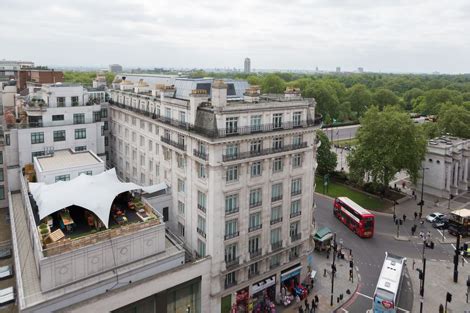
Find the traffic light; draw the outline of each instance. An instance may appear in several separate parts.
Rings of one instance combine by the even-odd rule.
[[[452,300],[452,294],[448,292],[447,291],[446,298],[446,302],[449,302],[449,304]]]

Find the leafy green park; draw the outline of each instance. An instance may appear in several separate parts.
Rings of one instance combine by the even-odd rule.
[[[330,180],[328,184],[328,190],[325,194],[329,196],[335,198],[335,197],[344,196],[349,198],[357,203],[367,209],[382,211],[391,205],[387,202],[375,197],[356,190],[349,186]],[[316,187],[315,191],[318,193],[324,194],[324,186],[322,177],[317,176],[315,177]]]

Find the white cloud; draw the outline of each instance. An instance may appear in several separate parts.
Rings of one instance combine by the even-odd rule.
[[[241,0],[237,1],[145,0],[137,2],[130,0],[66,0],[60,1],[26,0],[1,0],[0,7],[2,18],[0,25],[0,58],[19,59],[30,59],[40,64],[87,65],[105,65],[115,62],[130,66],[201,67],[241,67],[245,56],[252,57],[252,66],[256,68],[301,69],[325,68],[332,69],[336,66],[351,70],[360,66],[377,71],[415,71],[468,72],[470,63],[466,56],[470,53],[466,32],[470,27],[470,5],[464,0],[451,1],[359,0]]]

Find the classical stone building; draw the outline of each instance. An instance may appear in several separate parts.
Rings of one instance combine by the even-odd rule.
[[[253,295],[269,287],[273,297],[278,297],[281,284],[290,279],[304,280],[311,262],[314,203],[313,199],[317,144],[315,132],[321,125],[321,118],[315,118],[315,100],[301,98],[299,90],[291,89],[282,95],[260,95],[260,89],[240,81],[203,79],[199,80],[149,76],[136,77],[123,75],[116,79],[110,92],[111,160],[119,175],[124,180],[146,185],[162,181],[172,187],[172,204],[162,212],[166,224],[192,252],[195,257],[211,256],[211,282],[208,291],[211,298],[210,312],[220,312],[222,306],[235,302],[235,295],[242,293]],[[146,79],[154,79],[150,85]]]
[[[470,140],[447,136],[442,136],[429,141],[427,147],[427,152],[425,158],[422,163],[422,168],[424,168],[424,192],[439,197],[448,198],[452,195],[456,196],[468,190],[469,185],[468,183],[470,171]],[[418,180],[417,187],[420,190],[422,180]]]

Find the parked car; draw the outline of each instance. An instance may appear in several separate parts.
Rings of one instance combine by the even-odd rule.
[[[432,225],[434,228],[441,229],[447,229],[448,227],[448,221],[449,221],[447,217],[445,216],[441,216],[443,217],[436,217],[433,222]]]
[[[443,217],[444,215],[444,214],[437,212],[433,212],[435,213],[432,213],[426,216],[426,220],[431,223],[433,223],[435,219],[439,217]]]

